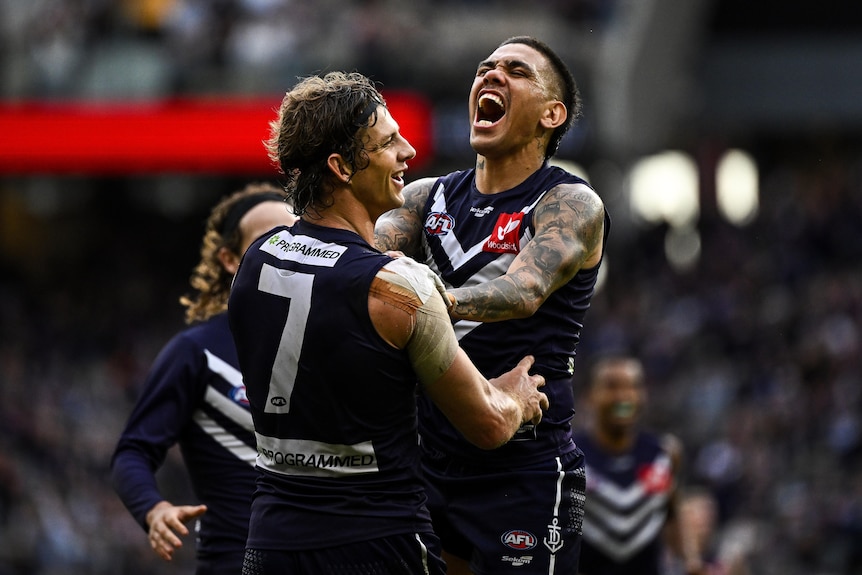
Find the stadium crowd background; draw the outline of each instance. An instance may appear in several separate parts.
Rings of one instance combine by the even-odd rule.
[[[148,99],[180,94],[281,94],[298,76],[327,68],[356,68],[389,86],[422,92],[434,104],[435,158],[412,178],[470,165],[463,108],[475,64],[506,36],[526,32],[544,39],[567,57],[586,97],[584,120],[561,148],[561,157],[584,166],[615,217],[605,281],[593,302],[579,355],[581,372],[596,354],[613,349],[632,349],[644,359],[649,372],[649,424],[681,436],[688,450],[687,481],[711,491],[720,507],[716,541],[746,554],[754,574],[862,574],[862,178],[859,139],[862,110],[844,106],[842,85],[859,86],[861,70],[834,65],[827,83],[812,86],[812,62],[765,74],[785,81],[782,100],[754,101],[754,76],[728,87],[709,75],[723,64],[716,45],[739,37],[785,48],[775,59],[790,58],[788,45],[828,34],[844,54],[857,55],[862,26],[842,2],[799,3],[675,0],[549,0],[347,1],[325,0],[1,0],[0,5],[0,95],[4,99]],[[0,174],[0,575],[156,574],[181,572],[193,554],[189,544],[172,566],[158,561],[109,485],[108,460],[144,374],[159,348],[182,325],[179,299],[195,261],[204,219],[217,198],[252,179],[274,179],[275,174],[211,174],[94,175]],[[692,30],[674,82],[643,83],[655,103],[634,108],[646,115],[612,131],[601,108],[612,96],[604,67],[614,63],[605,44],[637,5],[659,16],[688,13]],[[635,156],[669,147],[686,149],[702,169],[698,262],[685,268],[671,266],[664,254],[668,225],[645,223],[630,213],[625,195],[625,166]],[[758,161],[760,189],[758,216],[745,226],[731,225],[716,210],[709,177],[720,149],[743,147]],[[160,477],[177,501],[190,496],[176,452]],[[670,36],[677,20],[646,24],[644,30]],[[820,43],[809,59],[834,53]],[[623,78],[641,81],[648,72]],[[662,125],[650,114],[667,115]],[[627,97],[636,102],[639,85]]]

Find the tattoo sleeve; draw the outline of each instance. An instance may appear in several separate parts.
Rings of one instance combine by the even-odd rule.
[[[434,182],[434,178],[427,178],[412,183],[403,189],[405,201],[403,205],[384,214],[377,221],[375,227],[375,243],[377,248],[382,251],[400,251],[411,257],[416,257],[419,252],[423,221],[423,209]]]
[[[572,279],[585,264],[593,265],[598,262],[604,230],[604,205],[593,191],[580,186],[559,186],[547,194],[537,207],[534,217],[535,236],[515,259],[505,275],[477,286],[449,290],[457,301],[450,314],[453,318],[489,322],[531,316],[551,293]]]

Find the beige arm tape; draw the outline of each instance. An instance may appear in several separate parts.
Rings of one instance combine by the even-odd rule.
[[[419,297],[418,306],[414,308],[414,329],[406,347],[414,370],[423,384],[430,384],[438,380],[451,366],[456,356],[459,345],[451,325],[446,306],[433,280],[436,277],[429,268],[408,258],[399,258],[385,265],[377,277],[389,283],[393,293],[409,291],[413,297]]]

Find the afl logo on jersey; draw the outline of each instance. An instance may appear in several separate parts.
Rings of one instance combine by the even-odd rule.
[[[425,221],[424,228],[428,235],[446,235],[454,228],[455,220],[451,215],[441,212],[432,212],[427,217]]]
[[[234,387],[230,392],[230,396],[233,401],[243,406],[249,406],[249,403],[246,392],[246,387],[243,385],[238,387]]]
[[[510,530],[502,535],[501,540],[503,544],[512,549],[522,551],[528,550],[533,548],[537,545],[537,540],[535,536],[527,531],[519,530]]]

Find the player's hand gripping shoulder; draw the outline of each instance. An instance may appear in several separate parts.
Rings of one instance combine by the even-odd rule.
[[[533,217],[535,236],[516,257],[505,274],[491,281],[473,287],[450,289],[449,293],[454,297],[454,307],[449,311],[452,318],[489,322],[532,316],[553,292],[570,281],[580,270],[594,267],[601,261],[604,231],[604,204],[592,189],[582,184],[562,184],[549,191],[538,204]]]
[[[424,207],[436,178],[424,178],[413,182],[404,187],[402,191],[405,200],[403,205],[386,213],[379,217],[375,225],[375,243],[377,248],[382,251],[399,251],[414,258],[418,257],[421,244],[421,236],[424,223]]]
[[[383,339],[399,349],[406,349],[412,366],[425,391],[467,440],[484,449],[496,448],[508,441],[522,424],[529,422],[538,423],[549,405],[547,396],[538,390],[545,382],[542,376],[528,374],[533,362],[533,357],[525,358],[512,370],[489,382],[478,370],[458,344],[443,298],[439,293],[440,282],[428,267],[404,256],[382,267],[372,284],[369,296],[369,311],[375,326]]]

